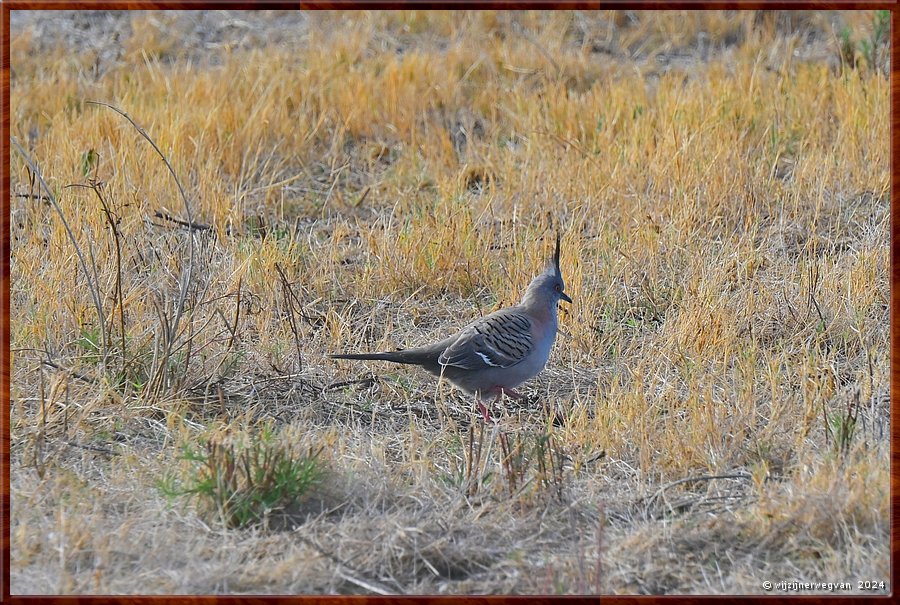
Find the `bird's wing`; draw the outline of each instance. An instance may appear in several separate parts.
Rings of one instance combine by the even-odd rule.
[[[453,343],[442,352],[437,361],[442,366],[453,366],[468,370],[488,369],[493,367],[504,368],[516,365],[527,357],[534,347],[532,333],[533,327],[532,320],[523,312],[512,310],[501,310],[478,320],[463,329]]]

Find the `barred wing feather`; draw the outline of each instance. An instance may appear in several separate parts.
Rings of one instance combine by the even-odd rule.
[[[457,367],[467,370],[487,369],[492,367],[505,368],[518,364],[526,358],[533,349],[532,326],[531,320],[521,312],[505,312],[501,311],[478,320],[464,329],[459,336],[438,358],[439,365]]]

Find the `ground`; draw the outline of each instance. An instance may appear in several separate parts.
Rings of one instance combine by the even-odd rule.
[[[11,14],[11,130],[11,193],[11,593],[449,593],[793,594],[779,582],[837,582],[800,588],[800,593],[889,593],[889,360],[888,356],[889,88],[884,12],[239,12],[40,12]],[[557,231],[562,234],[562,272],[574,304],[562,306],[560,333],[546,369],[523,388],[528,398],[495,406],[496,424],[484,426],[473,400],[412,367],[330,360],[328,353],[407,348],[446,336],[480,314],[514,303],[549,258]]]

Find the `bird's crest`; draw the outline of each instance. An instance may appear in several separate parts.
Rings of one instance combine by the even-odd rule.
[[[547,269],[546,273],[552,273],[561,278],[562,276],[559,262],[560,260],[560,241],[561,237],[558,231],[556,237],[556,242],[555,251],[552,260]]]

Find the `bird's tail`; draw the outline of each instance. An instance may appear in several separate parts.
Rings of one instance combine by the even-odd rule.
[[[337,359],[360,360],[380,360],[403,364],[423,365],[432,360],[421,352],[411,349],[402,351],[352,354],[339,354],[329,355],[330,358]]]

